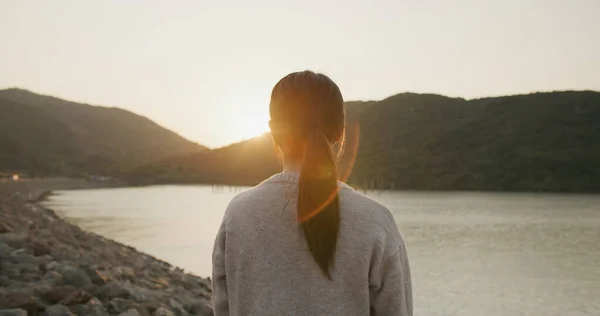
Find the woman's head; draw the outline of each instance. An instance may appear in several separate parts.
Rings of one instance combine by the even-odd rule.
[[[339,88],[330,78],[323,74],[315,73],[311,71],[303,71],[291,73],[281,79],[274,87],[271,94],[270,111],[270,127],[275,141],[286,158],[299,158],[303,153],[305,143],[310,132],[317,130],[324,134],[328,142],[334,144],[343,139],[344,129],[344,113],[343,98]]]
[[[345,125],[343,98],[337,85],[328,76],[308,71],[290,73],[280,80],[273,88],[270,105],[270,125],[273,138],[280,149],[287,163],[297,164],[300,168],[300,176],[298,186],[298,197],[297,216],[300,228],[304,235],[310,252],[323,273],[330,279],[339,230],[340,218],[336,164],[333,152],[333,145],[344,140],[344,123]]]

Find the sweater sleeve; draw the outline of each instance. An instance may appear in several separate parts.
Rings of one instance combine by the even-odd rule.
[[[413,316],[411,273],[406,250],[404,243],[402,242],[396,254],[385,259],[376,272],[370,286],[371,314],[376,316],[381,315]]]
[[[213,250],[212,263],[213,267],[212,271],[212,296],[214,312],[214,316],[225,316],[229,315],[229,305],[227,287],[226,281],[225,262],[226,229],[225,222],[223,222],[217,234]]]

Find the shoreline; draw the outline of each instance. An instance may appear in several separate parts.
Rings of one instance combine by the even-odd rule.
[[[143,253],[132,247],[84,230],[58,215],[55,211],[39,204],[57,190],[90,189],[105,187],[120,187],[76,179],[25,180],[20,183],[0,183],[0,315],[46,315],[50,316],[73,315],[86,315],[101,316],[112,315],[141,316],[154,315],[161,316],[212,315],[210,280],[188,273],[156,257]]]

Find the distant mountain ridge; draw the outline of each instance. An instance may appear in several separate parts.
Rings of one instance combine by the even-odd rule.
[[[592,192],[600,192],[600,93],[592,91],[560,91],[467,100],[432,94],[401,93],[379,101],[346,101],[349,142],[342,164],[344,169],[351,159],[356,124],[361,128],[353,169],[347,182],[357,187],[380,187],[400,189]],[[36,174],[74,174],[101,172],[117,176],[133,184],[188,183],[254,185],[282,169],[275,148],[268,134],[218,149],[210,150],[191,142],[145,118],[121,109],[96,107],[39,95],[23,90],[0,90],[0,172],[18,170]]]
[[[0,90],[0,171],[17,171],[35,175],[60,175],[102,172],[107,173],[116,172],[127,166],[159,160],[171,155],[176,155],[205,150],[202,146],[189,141],[144,117],[119,108],[96,106],[72,102],[49,96],[39,95],[23,89]]]
[[[562,91],[467,100],[431,94],[402,93],[379,101],[351,101],[346,103],[348,126],[350,135],[355,122],[360,126],[360,141],[356,155],[356,161],[348,182],[356,187],[380,187],[400,189],[441,190],[551,191],[570,192],[600,192],[600,93],[592,91]],[[140,166],[128,174],[130,181],[141,184],[156,183],[222,183],[252,185],[280,170],[279,162],[274,157],[274,147],[266,135],[261,137],[217,150],[218,155],[210,158],[212,168],[205,167],[206,154],[194,154]],[[348,149],[343,161],[348,162],[352,151]]]

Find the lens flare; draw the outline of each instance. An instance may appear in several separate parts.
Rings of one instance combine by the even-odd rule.
[[[360,127],[358,123],[355,123],[353,137],[352,146],[350,154],[350,160],[339,181],[345,182],[349,177],[351,173],[356,160],[357,153],[360,137]],[[322,203],[314,210],[303,216],[297,218],[298,222],[302,223],[307,221],[321,212],[328,204],[332,202],[337,195],[339,191],[339,186],[336,186],[336,189],[330,194],[326,200]]]

